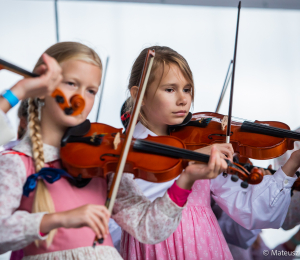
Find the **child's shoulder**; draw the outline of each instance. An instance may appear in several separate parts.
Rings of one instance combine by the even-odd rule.
[[[2,171],[2,172],[6,172],[8,173],[14,171],[18,171],[21,175],[21,172],[25,172],[27,176],[28,175],[31,174],[32,170],[34,166],[33,160],[31,156],[32,155],[31,148],[28,138],[24,138],[9,150],[6,150],[0,153],[0,167]]]

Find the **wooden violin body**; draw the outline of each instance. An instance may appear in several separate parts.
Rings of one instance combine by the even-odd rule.
[[[81,176],[82,178],[105,177],[107,174],[115,171],[119,158],[124,139],[121,129],[117,129],[105,124],[93,123],[89,131],[83,138],[88,138],[89,142],[81,144],[80,139],[77,139],[78,143],[69,143],[62,147],[60,151],[61,158],[64,166],[71,175],[75,177]],[[133,149],[133,145],[131,145],[124,172],[133,173],[137,179],[139,178],[153,182],[165,182],[173,179],[181,173],[184,166],[181,159],[169,158],[166,160],[160,155],[142,153]],[[149,136],[146,140],[159,142],[163,144],[170,145],[180,148],[184,148],[183,142],[176,138],[151,137]],[[120,143],[113,145],[118,132],[120,135]],[[96,141],[99,145],[94,144]]]
[[[231,121],[231,130],[230,143],[232,144],[234,151],[242,156],[250,158],[263,160],[275,158],[294,148],[294,140],[300,140],[300,134],[296,132],[290,131],[289,126],[283,123],[274,121],[255,121],[254,123],[246,121],[243,122]],[[220,114],[211,112],[193,113],[192,118],[188,124],[171,130],[171,136],[177,137],[183,141],[188,149],[194,150],[215,143],[224,143],[226,136],[226,117]]]
[[[98,123],[91,124],[86,120],[83,125],[71,128],[66,133],[62,141],[60,153],[63,165],[69,173],[76,178],[82,178],[105,177],[106,175],[115,171],[121,151],[124,140],[124,136],[120,130],[107,125]],[[179,139],[175,137],[163,136],[149,136],[145,139],[133,139],[127,159],[124,172],[133,173],[136,178],[140,178],[152,182],[160,183],[171,180],[178,176],[188,164],[190,160],[206,163],[209,161],[209,156],[199,153],[191,151],[185,149],[185,144]],[[236,175],[244,181],[250,184],[257,184],[261,182],[263,176],[259,173],[255,172],[251,174],[241,166],[237,164],[233,164],[228,161],[228,168],[227,173]]]

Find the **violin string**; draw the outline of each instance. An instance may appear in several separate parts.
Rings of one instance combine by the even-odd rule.
[[[249,176],[250,174],[247,172],[241,167],[237,165],[232,163],[229,161],[228,164],[228,166],[242,171],[245,173],[247,173],[245,174]]]

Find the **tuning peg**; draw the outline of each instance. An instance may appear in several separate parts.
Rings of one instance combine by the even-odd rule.
[[[234,175],[231,176],[231,180],[234,182],[237,182],[239,180],[238,176],[234,174]]]
[[[241,187],[243,188],[247,188],[249,185],[247,181],[246,180],[242,182],[241,183]]]

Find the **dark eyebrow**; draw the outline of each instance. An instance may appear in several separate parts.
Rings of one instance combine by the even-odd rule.
[[[169,84],[165,84],[160,86],[163,87],[169,86],[171,87],[175,87],[179,86],[175,83],[171,83]]]

